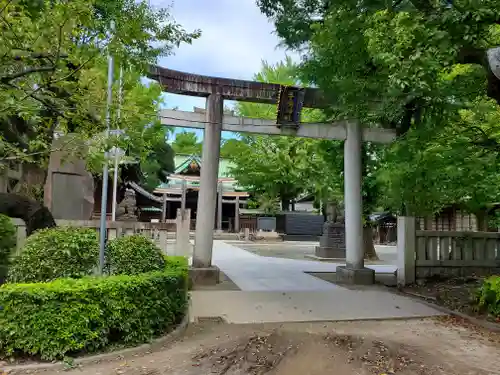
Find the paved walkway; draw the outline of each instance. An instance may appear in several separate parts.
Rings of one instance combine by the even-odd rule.
[[[437,311],[426,305],[405,297],[394,294],[379,288],[370,287],[351,289],[321,280],[303,272],[334,272],[339,264],[278,258],[261,257],[222,241],[214,241],[213,254],[213,261],[242,291],[192,291],[191,296],[191,313],[193,321],[201,317],[223,317],[227,322],[235,323],[295,322],[403,318],[409,318],[442,315]],[[395,270],[394,266],[375,265],[369,267],[380,273],[391,273]]]
[[[331,263],[315,261],[266,257],[262,257],[241,249],[234,245],[219,241],[214,241],[213,252],[213,261],[242,291],[285,291],[332,290],[340,287],[307,274],[304,272],[335,272],[337,267],[343,263]],[[393,273],[397,268],[392,265],[367,265],[378,273]]]

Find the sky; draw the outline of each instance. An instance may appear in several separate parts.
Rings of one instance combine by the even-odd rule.
[[[151,0],[151,5],[159,7],[171,7],[170,12],[174,19],[188,31],[200,29],[202,33],[201,37],[190,44],[185,44],[176,49],[173,55],[160,59],[159,65],[168,68],[198,74],[240,79],[252,79],[253,75],[260,70],[262,60],[272,63],[276,63],[284,59],[287,54],[296,58],[292,53],[276,47],[279,43],[277,36],[273,34],[274,27],[260,11],[255,0],[173,0]],[[179,110],[192,111],[194,106],[199,107],[205,107],[205,99],[166,93],[165,98],[165,108],[171,108],[178,107]],[[197,134],[199,138],[203,137],[201,129]],[[230,137],[230,134],[223,134],[224,138]]]

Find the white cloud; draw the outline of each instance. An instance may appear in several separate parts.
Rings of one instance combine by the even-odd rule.
[[[188,31],[201,30],[202,36],[191,45],[183,44],[176,50],[174,55],[160,59],[159,64],[168,68],[198,74],[240,79],[252,79],[253,75],[259,71],[261,67],[262,60],[272,63],[282,61],[287,54],[296,60],[298,56],[277,47],[279,43],[277,36],[273,34],[274,27],[260,11],[256,4],[255,0],[177,0],[172,3],[170,0],[151,0],[152,5],[162,7],[171,7],[171,13],[174,19]],[[166,107],[177,107],[181,110],[192,110],[193,106],[204,107],[204,99],[179,95],[165,94]]]
[[[251,79],[253,75],[260,70],[262,59],[274,63],[282,60],[285,56],[285,50],[276,48],[279,42],[278,38],[273,34],[274,27],[260,11],[254,0],[177,0],[172,5],[171,13],[176,21],[189,31],[196,29],[201,29],[203,35],[191,45],[183,45],[175,51],[175,55],[161,59],[160,63],[169,68],[202,74],[244,79]],[[167,6],[171,3],[167,1],[155,0],[155,5]]]

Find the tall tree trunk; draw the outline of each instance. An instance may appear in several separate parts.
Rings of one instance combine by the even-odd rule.
[[[370,226],[365,226],[363,229],[363,236],[364,254],[364,258],[370,260],[379,260],[379,258],[375,250],[373,238],[373,228]]]
[[[364,221],[363,232],[364,258],[371,260],[379,260],[375,250],[373,238],[373,231],[369,215],[372,213],[371,211],[375,205],[377,198],[376,200],[377,191],[372,190],[373,188],[366,185],[365,180],[368,173],[368,164],[369,160],[368,147],[365,143],[362,147],[362,179],[363,177],[362,188],[365,194],[363,196],[362,201],[363,223]]]
[[[281,202],[282,210],[285,211],[290,211],[290,200],[288,199],[282,199]]]
[[[475,213],[477,225],[477,230],[480,231],[484,232],[488,231],[488,213],[486,209],[482,209],[475,212]]]

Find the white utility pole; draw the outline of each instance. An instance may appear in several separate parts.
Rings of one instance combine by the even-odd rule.
[[[120,156],[117,147],[115,147],[114,164],[113,188],[112,214],[112,222],[116,221],[117,192],[118,176],[119,164],[119,160]],[[119,93],[118,97],[119,101],[117,113],[117,128],[121,125],[119,123],[121,115],[122,96],[123,80],[123,66],[120,67],[119,88]]]
[[[101,216],[100,217],[100,245],[99,268],[99,272],[102,276],[104,270],[105,248],[105,244],[107,232],[106,224],[107,208],[108,178],[109,178],[108,163],[108,150],[105,150],[104,157],[105,161],[104,162],[102,182]],[[106,130],[105,134],[106,140],[109,136],[111,121],[112,90],[114,76],[114,60],[111,52],[108,52],[108,71],[107,94],[106,119]],[[110,26],[112,34],[115,27],[114,21],[112,21]]]

